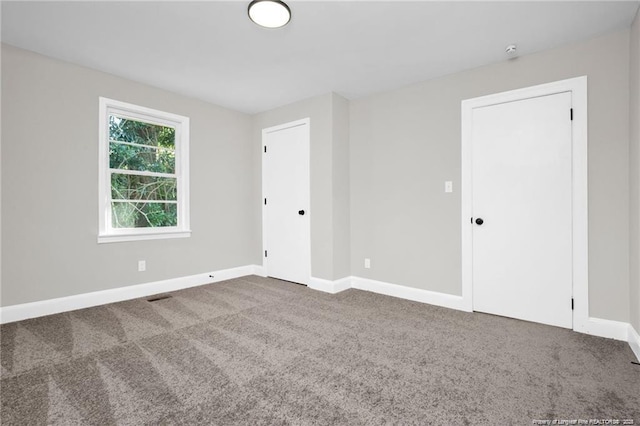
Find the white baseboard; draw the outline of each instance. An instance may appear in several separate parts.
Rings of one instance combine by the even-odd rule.
[[[631,348],[640,363],[640,336],[631,324],[629,324],[628,329],[628,341]]]
[[[336,289],[336,293],[339,292],[352,288],[352,281],[353,277],[349,276],[350,277],[345,277],[336,281],[334,281],[334,288]]]
[[[252,265],[239,267],[165,280],[99,291],[52,299],[3,307],[0,307],[0,324],[80,309],[148,296],[231,279],[253,274],[258,274],[262,270],[262,266]]]
[[[630,325],[624,322],[609,320],[591,317],[589,317],[584,327],[580,330],[574,330],[576,331],[591,335],[624,341],[628,341],[628,329]]]
[[[256,275],[263,277],[266,277],[266,273],[264,267],[261,265],[252,265],[253,269],[253,274]]]
[[[458,296],[388,283],[359,277],[352,276],[333,281],[312,277],[308,286],[309,288],[333,294],[352,288],[424,303],[459,310],[465,310],[462,297]]]
[[[348,289],[351,288],[351,283],[352,277],[347,277],[334,281],[327,280],[319,278],[311,277],[308,287],[312,289],[321,291],[332,294],[335,294]]]
[[[352,288],[364,290],[395,297],[453,309],[465,311],[462,296],[457,296],[444,293],[436,292],[404,286],[358,277],[352,277]]]

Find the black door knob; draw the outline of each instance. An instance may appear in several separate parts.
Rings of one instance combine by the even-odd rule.
[[[303,210],[299,210],[298,213],[300,215],[304,215],[305,213],[305,211]]]
[[[482,218],[477,218],[475,221],[476,224],[478,225],[482,225],[484,222]]]

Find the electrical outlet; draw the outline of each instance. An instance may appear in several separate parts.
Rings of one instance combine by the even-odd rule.
[[[146,261],[144,260],[139,260],[138,263],[138,270],[139,272],[143,272],[146,271]]]
[[[364,267],[368,269],[371,268],[371,262],[369,258],[365,258],[364,261]]]

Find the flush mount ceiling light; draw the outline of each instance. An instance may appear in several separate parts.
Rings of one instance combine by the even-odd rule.
[[[277,0],[253,0],[248,7],[248,15],[253,22],[263,27],[270,28],[280,28],[287,24],[290,20],[291,16],[291,12],[288,6],[283,1]]]

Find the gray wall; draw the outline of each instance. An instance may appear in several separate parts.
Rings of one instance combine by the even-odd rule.
[[[332,156],[333,214],[333,280],[351,276],[350,263],[350,187],[349,128],[349,101],[338,95],[332,93]]]
[[[630,264],[630,300],[631,322],[636,331],[640,333],[640,10],[634,22],[631,32],[630,57],[630,155]]]
[[[259,226],[254,217],[255,173],[250,160],[254,146],[251,137],[251,120],[249,116],[110,75],[51,59],[34,53],[3,45],[2,53],[2,306],[17,304],[178,277],[260,262],[259,251]],[[98,96],[102,96],[187,116],[191,118],[191,224],[193,232],[191,238],[104,244],[97,244],[98,214]],[[140,258],[147,261],[147,272],[137,272],[137,262]]]
[[[335,94],[323,95],[251,117],[154,88],[2,45],[2,306],[89,292],[261,262],[261,129],[306,117],[311,117],[312,276],[332,280],[353,275],[451,294],[460,294],[460,100],[581,75],[589,77],[589,160],[590,314],[595,317],[631,322],[640,331],[638,246],[640,234],[638,219],[640,151],[638,131],[639,41],[638,19],[631,32],[623,31],[581,43],[471,70],[350,102]],[[191,120],[191,217],[193,236],[187,239],[97,244],[97,119],[98,95],[190,116]],[[443,193],[444,180],[454,180],[454,194]],[[137,273],[136,266],[139,259],[147,260],[148,272]],[[363,258],[372,258],[372,269],[363,269]]]
[[[582,43],[542,52],[425,82],[350,102],[351,210],[351,271],[353,275],[429,290],[457,295],[461,295],[460,172],[460,104],[463,99],[584,75],[589,77],[589,244],[590,316],[629,322],[629,205],[628,201],[629,179],[629,31],[622,31]],[[454,181],[454,194],[445,194],[443,188],[445,179]],[[371,269],[363,269],[364,257],[371,257]]]
[[[253,132],[255,151],[254,169],[259,171],[256,182],[259,187],[262,166],[260,150],[262,129],[309,117],[311,121],[310,131],[311,216],[311,271],[313,277],[331,280],[341,278],[349,274],[348,256],[349,252],[348,237],[349,233],[348,154],[348,101],[333,93],[329,93],[255,115],[253,123]],[[255,214],[261,215],[260,210]]]

